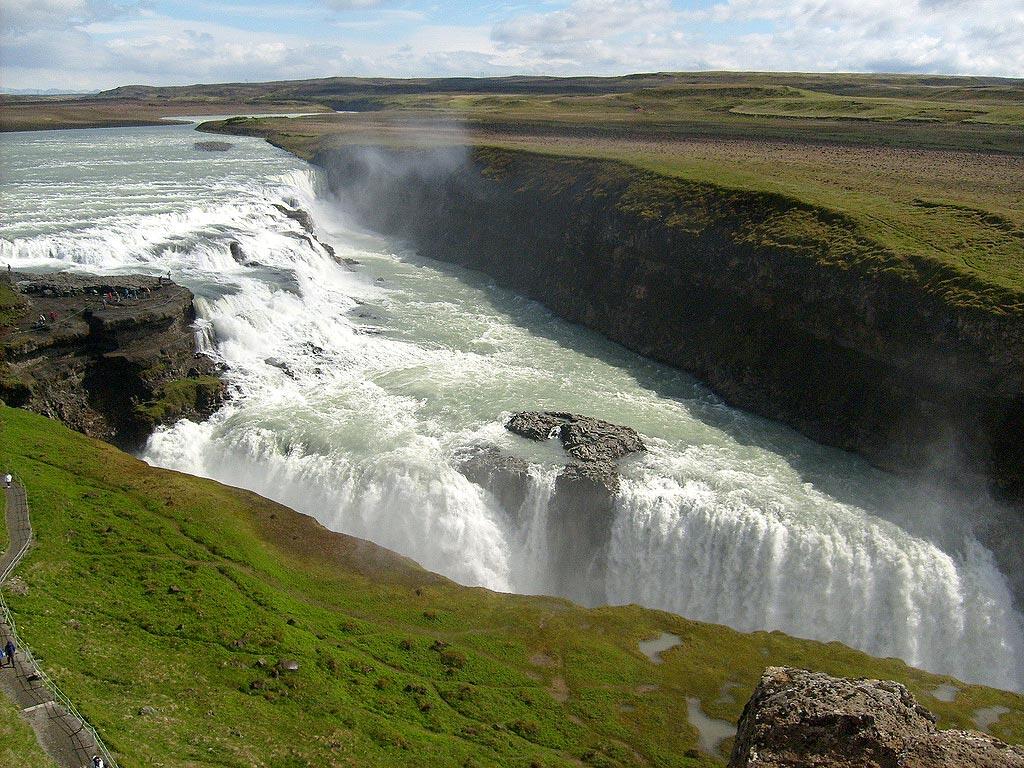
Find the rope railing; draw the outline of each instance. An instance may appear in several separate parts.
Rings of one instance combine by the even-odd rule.
[[[16,555],[0,575],[0,617],[8,626],[14,642],[32,671],[29,681],[48,692],[53,702],[74,720],[78,721],[79,726],[75,731],[64,730],[68,736],[75,739],[79,747],[84,750],[93,750],[101,756],[109,768],[119,768],[118,764],[102,740],[98,732],[87,720],[70,699],[41,667],[28,646],[19,635],[14,617],[5,598],[3,589],[5,582],[31,546],[33,536],[30,515],[26,513],[27,534],[25,541]],[[28,513],[29,509],[26,487],[16,475],[14,487],[18,489]],[[81,737],[84,733],[92,737],[92,744],[83,741]]]

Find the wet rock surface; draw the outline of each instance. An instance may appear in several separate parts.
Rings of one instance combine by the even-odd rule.
[[[729,768],[818,768],[1024,768],[1024,748],[1008,746],[992,736],[976,732],[936,729],[934,715],[919,704],[903,685],[889,681],[844,679],[797,669],[775,667],[767,669],[742,714]]]
[[[586,604],[606,603],[605,584],[606,553],[615,516],[615,497],[621,485],[616,461],[625,456],[647,450],[636,430],[591,417],[561,412],[525,412],[514,413],[504,426],[515,434],[536,441],[558,438],[571,460],[557,473],[548,506],[545,524],[552,583],[547,586],[554,593],[568,595]],[[514,528],[521,531],[527,525],[532,514],[527,503],[532,481],[529,462],[495,446],[474,446],[462,450],[454,458],[454,464],[465,477],[491,493]]]
[[[274,207],[286,217],[297,222],[306,234],[302,237],[314,250],[317,245],[325,251],[339,264],[349,265],[350,259],[340,259],[332,246],[316,236],[314,223],[311,215],[304,209],[297,207],[291,208],[287,206],[275,203]]]
[[[86,434],[133,450],[159,425],[184,417],[206,418],[221,402],[224,392],[216,362],[196,352],[195,316],[192,292],[165,279],[145,276],[95,276],[66,273],[39,274],[16,272],[2,276],[21,303],[0,329],[0,397],[9,405],[20,406],[55,419]]]
[[[506,428],[516,434],[535,440],[544,440],[554,437],[559,438],[567,452],[577,461],[589,463],[610,463],[631,453],[642,452],[646,449],[639,435],[634,429],[589,417],[564,412],[520,412],[513,415],[506,424]]]
[[[308,212],[300,208],[292,208],[279,204],[275,203],[274,207],[284,215],[300,224],[300,226],[309,234],[314,234],[314,224],[312,218]]]
[[[194,142],[194,148],[199,151],[222,152],[230,150],[234,145],[233,143],[222,141],[215,141],[202,141]]]
[[[526,461],[492,446],[473,447],[456,458],[456,466],[466,478],[489,491],[497,498],[503,509],[517,522],[529,489],[529,466]]]

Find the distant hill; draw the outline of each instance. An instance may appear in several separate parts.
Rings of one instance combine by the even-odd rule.
[[[629,92],[642,88],[659,88],[692,84],[731,84],[761,82],[848,96],[950,99],[997,97],[1024,102],[1024,81],[1007,78],[922,75],[712,72],[670,73],[661,72],[612,77],[558,77],[524,76],[480,78],[352,78],[342,77],[254,83],[199,84],[184,86],[164,86],[128,85],[100,92],[99,98],[178,100],[203,99],[225,99],[312,100],[330,105],[350,103],[356,97],[461,93],[598,95]]]

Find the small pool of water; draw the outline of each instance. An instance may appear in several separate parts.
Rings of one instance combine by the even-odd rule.
[[[996,705],[991,707],[976,709],[973,715],[973,719],[979,730],[985,731],[998,722],[998,721],[1004,714],[1008,714],[1011,710],[1005,707]]]
[[[687,701],[689,722],[698,730],[699,740],[699,748],[705,753],[716,756],[721,757],[720,747],[723,741],[736,735],[736,726],[726,721],[710,717],[703,712],[699,700],[695,697],[688,697]]]
[[[664,661],[661,654],[668,650],[681,644],[681,639],[677,636],[670,633],[664,632],[657,638],[652,640],[640,641],[639,646],[641,652],[645,654],[652,663],[660,664]]]
[[[959,690],[957,687],[950,684],[941,684],[932,691],[933,696],[940,701],[947,702],[953,702]]]

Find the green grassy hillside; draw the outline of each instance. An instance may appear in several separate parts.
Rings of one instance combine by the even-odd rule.
[[[559,599],[507,595],[461,587],[368,543],[327,532],[311,520],[255,495],[149,466],[44,418],[0,407],[0,455],[27,483],[38,542],[17,572],[30,587],[26,596],[10,596],[24,638],[128,766],[697,766],[717,763],[697,750],[697,733],[687,720],[687,697],[696,697],[707,714],[735,722],[764,667],[773,664],[900,680],[939,715],[941,726],[970,727],[974,709],[998,705],[1011,709],[991,729],[1005,740],[1024,743],[1024,697],[960,683],[955,703],[943,703],[931,694],[950,679],[919,672],[898,661],[874,659],[843,646],[799,640],[776,633],[743,633],[633,606],[586,610]],[[665,631],[683,640],[656,665],[640,652],[637,643]],[[29,744],[14,743],[16,758],[33,765]],[[298,661],[298,671],[283,671],[282,660]]]

